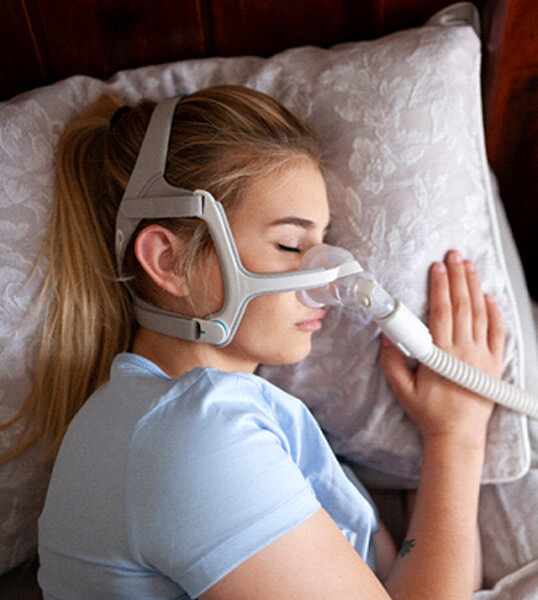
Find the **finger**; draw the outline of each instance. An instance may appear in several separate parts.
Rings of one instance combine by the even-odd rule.
[[[480,341],[486,338],[488,330],[488,317],[486,303],[479,276],[475,264],[471,261],[465,261],[465,266],[470,300],[472,315],[472,333],[475,340]]]
[[[472,336],[472,318],[470,298],[466,273],[464,263],[460,251],[452,251],[448,253],[446,260],[452,308],[453,327],[452,334],[454,343],[468,341]]]
[[[414,372],[408,367],[404,356],[401,352],[387,337],[381,334],[381,347],[379,359],[384,374],[391,388],[399,399],[404,399],[411,398],[414,393],[415,379]]]
[[[488,318],[488,344],[492,353],[499,358],[503,356],[505,340],[505,335],[504,326],[501,313],[493,296],[489,294],[485,296],[486,303],[486,307]]]
[[[429,312],[428,325],[434,341],[438,346],[445,347],[452,342],[452,311],[447,271],[444,263],[439,262],[433,264],[430,273],[430,289]]]

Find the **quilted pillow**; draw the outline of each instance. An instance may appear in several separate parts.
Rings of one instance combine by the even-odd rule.
[[[349,248],[379,279],[383,285],[418,314],[424,315],[426,304],[426,274],[430,262],[441,259],[448,248],[457,247],[476,261],[486,289],[495,294],[504,315],[508,332],[504,377],[522,385],[525,374],[524,347],[518,311],[500,240],[484,149],[479,88],[480,43],[473,27],[477,15],[471,4],[460,4],[435,16],[422,28],[403,31],[375,41],[352,43],[325,49],[310,47],[292,49],[268,59],[246,57],[193,60],[121,72],[107,83],[80,75],[0,103],[0,420],[5,422],[16,413],[30,387],[39,319],[32,312],[42,275],[29,279],[50,216],[54,185],[53,171],[56,143],[67,122],[106,91],[113,91],[132,104],[144,97],[159,99],[222,83],[244,84],[270,94],[311,123],[325,143],[332,173],[327,177],[334,221],[329,242]],[[261,373],[304,400],[312,409],[337,451],[376,473],[378,480],[413,486],[421,463],[418,433],[394,399],[377,366],[378,330],[362,311],[331,311],[321,332],[315,335],[311,357],[296,366],[262,369]],[[48,477],[33,451],[0,468],[0,573],[20,563],[35,548],[37,517]],[[505,481],[518,478],[528,469],[529,453],[525,418],[498,407],[491,422],[484,481]],[[18,428],[0,430],[0,454],[11,447]]]

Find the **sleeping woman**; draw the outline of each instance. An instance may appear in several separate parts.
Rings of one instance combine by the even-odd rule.
[[[57,455],[44,510],[39,521],[40,583],[46,600],[108,599],[297,600],[470,599],[475,585],[477,508],[486,432],[493,404],[447,382],[423,367],[411,372],[399,351],[384,339],[379,361],[401,404],[422,432],[423,460],[420,482],[404,545],[397,555],[363,486],[346,475],[311,414],[302,402],[254,374],[258,364],[290,364],[304,359],[310,351],[312,335],[322,327],[326,310],[306,307],[292,289],[257,296],[249,300],[233,331],[210,318],[230,303],[229,266],[223,267],[222,239],[200,214],[200,206],[217,206],[222,231],[228,227],[243,269],[264,280],[295,273],[306,250],[322,242],[330,219],[320,143],[308,126],[271,98],[243,87],[219,86],[176,100],[169,116],[147,100],[127,110],[113,96],[105,96],[67,128],[60,143],[55,211],[44,254],[50,262],[45,291],[55,293],[42,342],[33,399],[39,398],[37,433]],[[505,339],[500,314],[493,299],[483,294],[475,266],[454,250],[431,268],[429,328],[438,347],[499,377]],[[149,153],[166,157],[166,206],[153,201],[151,186],[159,179],[144,164]],[[127,185],[140,188],[139,198],[123,197]],[[143,140],[149,151],[140,159]]]

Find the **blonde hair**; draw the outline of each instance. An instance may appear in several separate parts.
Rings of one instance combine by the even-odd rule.
[[[108,378],[112,361],[115,355],[130,348],[135,329],[129,294],[118,280],[114,254],[114,239],[116,212],[143,139],[155,102],[144,101],[131,109],[117,112],[122,102],[108,93],[68,126],[61,138],[58,151],[57,188],[51,224],[40,258],[49,262],[42,295],[49,305],[41,336],[33,387],[18,415],[3,428],[24,419],[25,425],[20,444],[3,461],[9,460],[39,442],[48,458],[55,456],[69,422],[91,393]],[[224,205],[229,215],[239,204],[249,186],[256,180],[306,158],[321,167],[322,150],[318,138],[306,124],[277,102],[264,94],[240,86],[218,86],[197,92],[180,101],[176,109],[168,152],[166,178],[174,185],[188,189],[205,189]],[[151,220],[190,240],[182,268],[185,273],[212,248],[212,243],[205,223],[197,219]],[[124,270],[131,278],[130,285],[138,295],[153,300],[146,276],[134,255],[133,246],[137,233],[151,221],[143,221],[133,236],[127,250]]]

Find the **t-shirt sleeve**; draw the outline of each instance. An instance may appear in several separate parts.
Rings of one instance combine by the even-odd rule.
[[[285,436],[262,402],[253,402],[253,397],[262,393],[254,383],[230,377],[224,384],[204,392],[202,402],[196,399],[166,402],[140,423],[133,438],[128,467],[127,523],[132,553],[142,563],[165,574],[175,581],[194,599],[250,556],[312,516],[321,506],[288,451]]]

